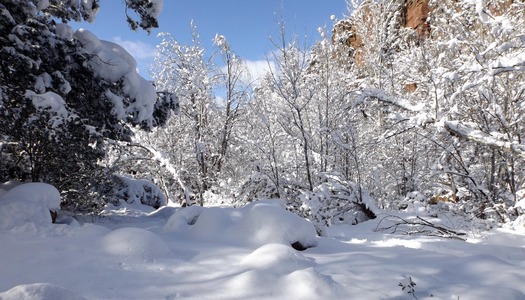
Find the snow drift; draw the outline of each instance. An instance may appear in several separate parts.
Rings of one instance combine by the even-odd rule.
[[[52,284],[44,283],[38,283],[34,284],[30,284],[17,286],[3,293],[0,293],[0,300],[18,300],[22,299],[41,300],[86,300],[86,298],[82,297],[67,289]]]

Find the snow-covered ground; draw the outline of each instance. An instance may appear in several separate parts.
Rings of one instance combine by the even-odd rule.
[[[56,194],[53,187],[42,185],[16,187],[21,192],[11,191],[0,195],[0,299],[191,299],[472,299],[525,299],[525,231],[522,225],[512,229],[494,229],[489,232],[475,231],[465,236],[466,240],[426,236],[421,234],[407,235],[400,233],[408,227],[398,227],[396,232],[375,229],[389,227],[396,218],[383,219],[387,214],[358,225],[338,225],[327,230],[328,237],[317,237],[311,224],[283,209],[279,201],[262,201],[237,209],[225,207],[190,208],[164,207],[157,211],[144,207],[107,207],[104,217],[84,218],[80,223],[70,217],[59,215],[59,224],[52,224],[48,212],[40,206],[25,214],[28,205],[55,206]],[[451,216],[436,218],[425,216],[425,220],[456,229],[460,223]],[[298,252],[289,245],[296,241],[309,248]],[[416,220],[414,214],[397,214],[404,219]],[[25,204],[23,209],[14,209],[14,200]]]

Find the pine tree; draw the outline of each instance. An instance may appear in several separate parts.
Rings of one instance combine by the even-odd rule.
[[[163,123],[168,116],[168,111],[176,106],[174,99],[165,94],[158,96],[153,86],[132,71],[123,74],[111,69],[107,77],[103,71],[111,67],[105,63],[103,55],[118,55],[112,52],[98,53],[94,49],[105,49],[106,43],[85,30],[74,33],[68,25],[57,21],[67,22],[73,20],[92,20],[98,9],[98,1],[85,2],[65,1],[17,1],[7,0],[0,3],[0,10],[3,16],[0,22],[1,63],[0,76],[0,149],[2,156],[0,164],[0,180],[20,180],[45,181],[55,185],[61,190],[68,206],[92,209],[93,199],[92,194],[106,194],[111,188],[112,172],[100,166],[97,161],[105,156],[105,141],[116,140],[129,141],[133,135],[129,125],[138,125],[147,128]],[[122,48],[121,65],[127,64],[133,69],[134,60]],[[149,3],[148,8],[139,14],[154,16],[158,13]],[[145,92],[139,94],[129,87],[138,83]],[[157,24],[146,20],[141,23],[146,30]],[[136,10],[142,7],[133,1],[126,1],[127,5]],[[93,43],[102,46],[93,48]]]

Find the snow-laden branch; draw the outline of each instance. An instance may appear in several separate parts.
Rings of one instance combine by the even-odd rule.
[[[151,160],[156,161],[168,171],[175,179],[179,180],[179,176],[175,166],[171,163],[168,157],[161,152],[151,147],[136,143],[127,143],[128,148],[129,147],[138,147],[143,149],[150,153],[152,155]]]
[[[123,119],[131,115],[136,122],[141,122],[145,121],[149,124],[153,122],[153,116],[157,95],[155,88],[152,84],[137,73],[137,64],[134,58],[124,48],[117,44],[99,39],[92,33],[85,29],[79,29],[72,35],[76,40],[80,42],[85,52],[90,55],[90,59],[89,63],[92,68],[95,75],[111,83],[117,83],[121,82],[123,95],[116,95],[109,91],[105,94],[113,105],[112,113],[118,118]],[[129,97],[130,102],[124,98]]]
[[[489,146],[498,148],[502,150],[512,152],[522,157],[525,157],[525,146],[515,143],[499,139],[489,134],[479,130],[470,127],[457,121],[447,121],[443,123],[445,128],[451,134],[465,139],[471,141],[481,144]]]
[[[422,103],[418,105],[414,105],[409,101],[405,99],[400,99],[388,94],[383,90],[375,88],[365,88],[360,91],[356,92],[357,96],[354,100],[352,104],[354,106],[360,105],[368,100],[376,100],[393,105],[405,110],[410,111],[417,112],[423,110],[424,105]]]

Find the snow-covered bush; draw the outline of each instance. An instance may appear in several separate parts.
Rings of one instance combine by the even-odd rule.
[[[270,199],[279,198],[279,193],[275,184],[270,177],[263,173],[259,172],[254,172],[242,185],[239,190],[238,195],[235,200],[235,204],[241,206],[246,204],[256,199]]]
[[[117,200],[122,200],[130,204],[139,203],[156,208],[167,205],[167,198],[159,187],[150,181],[145,179],[135,179],[125,175],[122,175],[117,177],[121,182],[121,183],[115,192],[113,197]]]
[[[377,208],[373,199],[369,196],[368,192],[357,184],[346,181],[336,174],[319,173],[313,191],[304,190],[294,198],[289,198],[288,203],[292,210],[301,216],[311,220],[317,225],[322,227],[340,223],[353,224],[357,224],[376,217]]]
[[[356,224],[374,218],[377,207],[374,200],[370,196],[367,191],[355,183],[348,182],[339,175],[335,173],[318,173],[313,191],[309,191],[306,187],[283,179],[280,184],[281,188],[281,192],[277,193],[277,188],[274,182],[266,175],[258,172],[254,172],[241,188],[235,203],[238,207],[259,199],[277,199],[280,194],[286,201],[287,208],[294,213],[304,218],[311,220],[316,226],[323,227],[341,223]]]

